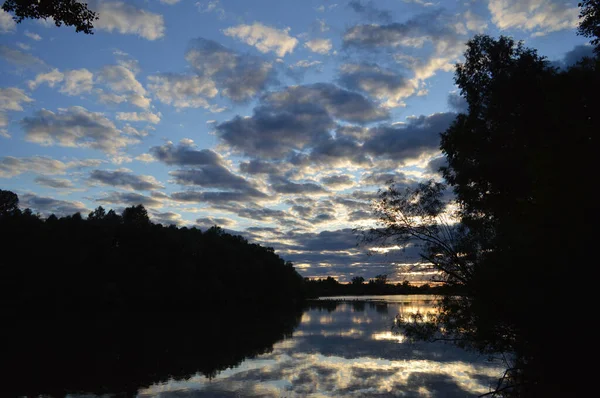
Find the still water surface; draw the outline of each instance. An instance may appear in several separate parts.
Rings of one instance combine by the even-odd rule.
[[[169,380],[141,388],[136,392],[139,397],[351,397],[377,397],[390,396],[413,397],[471,397],[487,392],[504,370],[501,363],[489,361],[486,357],[467,352],[450,344],[442,343],[409,342],[401,335],[392,333],[391,328],[395,315],[418,311],[424,313],[434,309],[434,296],[372,296],[331,298],[327,301],[313,301],[302,314],[298,325],[292,334],[275,342],[270,351],[245,359],[235,366],[208,377],[200,372],[184,380]]]

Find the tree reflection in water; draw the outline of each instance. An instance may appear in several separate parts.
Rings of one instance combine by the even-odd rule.
[[[197,313],[141,314],[136,317],[106,317],[89,320],[66,319],[56,320],[25,320],[4,326],[2,341],[2,359],[3,379],[9,382],[2,386],[2,396],[44,396],[60,397],[75,393],[109,394],[113,396],[135,396],[140,388],[171,380],[183,380],[199,373],[211,379],[225,369],[237,366],[246,359],[270,352],[276,342],[291,336],[301,319],[302,309],[269,311],[264,309],[222,308]]]

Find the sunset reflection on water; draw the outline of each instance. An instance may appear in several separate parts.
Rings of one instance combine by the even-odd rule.
[[[201,375],[196,375],[185,381],[172,381],[152,386],[138,392],[142,397],[159,395],[163,397],[201,396],[252,396],[271,397],[398,396],[421,397],[435,396],[454,397],[476,396],[489,391],[504,369],[501,363],[490,362],[485,358],[444,343],[409,342],[403,335],[392,332],[393,321],[397,314],[426,313],[435,311],[435,302],[432,296],[386,296],[375,301],[368,297],[359,302],[354,298],[347,298],[333,306],[321,306],[317,303],[305,310],[301,323],[291,338],[275,343],[272,352],[243,361],[240,366],[223,371],[211,380]]]

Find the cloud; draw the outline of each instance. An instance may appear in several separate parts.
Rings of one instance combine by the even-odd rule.
[[[171,142],[169,142],[164,145],[150,148],[150,152],[156,160],[158,160],[168,165],[189,166],[216,165],[223,165],[223,159],[215,152],[209,149],[197,150],[193,141],[189,139],[184,139],[176,146]]]
[[[173,5],[178,3],[181,1],[179,0],[160,0],[161,3],[169,5]]]
[[[418,158],[421,154],[439,150],[440,134],[445,131],[456,117],[456,113],[436,113],[429,116],[415,116],[408,118],[406,123],[384,126],[379,126],[371,129],[371,137],[364,143],[363,148],[372,155],[393,159],[399,163],[411,159]]]
[[[188,62],[201,79],[211,79],[222,95],[236,102],[243,102],[252,98],[269,86],[277,82],[273,68],[271,64],[253,56],[239,54],[214,41],[200,38],[191,41],[185,57]]]
[[[184,191],[182,192],[176,192],[171,195],[171,199],[181,202],[188,202],[199,203],[203,202],[212,203],[223,205],[224,203],[233,202],[247,203],[251,200],[257,198],[261,198],[265,196],[264,194],[260,195],[257,195],[258,191],[247,192],[231,191]]]
[[[43,186],[56,189],[70,189],[75,187],[70,180],[40,176],[35,178],[35,182]]]
[[[158,115],[148,111],[149,112],[117,112],[116,116],[118,120],[128,121],[133,122],[148,122],[154,124],[158,124],[161,119],[161,115],[159,111]]]
[[[572,66],[576,64],[584,58],[587,57],[594,58],[594,47],[590,45],[576,45],[573,49],[567,52],[561,60],[551,63],[555,66],[565,69]]]
[[[448,165],[446,156],[442,156],[433,159],[428,162],[427,166],[427,170],[432,173],[440,173],[439,169],[442,167],[446,167]]]
[[[65,174],[68,169],[73,168],[78,168],[98,166],[102,161],[95,159],[91,159],[80,161],[64,162],[47,157],[37,156],[19,158],[10,156],[6,156],[0,159],[0,177],[9,178],[27,172],[50,175],[57,174]]]
[[[332,188],[340,189],[345,189],[354,186],[355,184],[353,176],[346,174],[340,174],[336,175],[332,175],[321,178],[321,182],[325,185]]]
[[[114,92],[121,93],[132,93],[140,95],[145,95],[146,91],[140,82],[136,78],[136,74],[131,70],[121,65],[107,65],[102,68],[99,74],[99,78],[111,88]]]
[[[89,181],[93,183],[99,183],[99,184],[125,188],[140,191],[149,190],[164,189],[164,186],[152,176],[144,175],[136,175],[125,169],[126,170],[117,170],[113,171],[105,170],[93,170],[89,176]]]
[[[43,39],[42,38],[39,34],[32,32],[26,30],[24,33],[25,35],[26,36],[35,41],[39,41]]]
[[[232,173],[221,165],[203,165],[198,168],[177,170],[169,172],[169,175],[173,177],[176,183],[182,185],[190,185],[208,188],[213,188],[224,189],[243,192],[248,192],[258,196],[266,196],[259,192],[245,179]]]
[[[377,8],[372,0],[364,3],[359,0],[351,0],[347,5],[357,13],[365,17],[366,19],[383,23],[387,23],[391,21],[392,17],[390,12],[386,10],[381,10]]]
[[[328,54],[332,48],[332,45],[331,40],[327,39],[313,39],[313,40],[306,41],[305,46],[313,52],[321,54]]]
[[[64,84],[60,90],[60,92],[67,94],[72,96],[81,94],[87,92],[91,92],[94,83],[93,80],[93,73],[88,70],[84,68],[83,69],[71,70],[64,73]]]
[[[59,71],[59,70],[55,68],[51,71],[46,73],[41,73],[37,75],[34,80],[28,80],[27,84],[30,90],[36,89],[39,85],[43,83],[47,83],[50,87],[54,87],[58,83],[62,82],[65,78],[64,74]]]
[[[82,107],[74,106],[67,109],[59,109],[58,113],[43,109],[37,112],[32,116],[24,118],[21,122],[27,141],[47,146],[54,145],[69,147],[82,147],[96,149],[114,155],[126,146],[138,142],[138,140],[124,135],[115,126],[113,122],[106,118],[103,114],[89,111]]]
[[[161,102],[167,104],[172,105],[177,108],[188,108],[186,107],[196,108],[200,107],[207,108],[211,108],[206,98],[212,98],[216,96],[218,92],[214,81],[206,77],[191,75],[183,75],[166,73],[161,75],[149,76],[150,83],[148,87]]]
[[[279,30],[256,22],[251,25],[240,25],[226,29],[223,33],[227,36],[234,37],[244,42],[257,48],[260,52],[265,53],[272,51],[280,57],[284,57],[288,53],[292,53],[299,40],[288,35],[290,28]]]
[[[222,140],[234,149],[251,156],[271,158],[281,158],[293,151],[309,148],[325,138],[336,125],[335,119],[349,122],[364,123],[382,120],[388,117],[387,112],[378,108],[374,103],[357,93],[348,91],[326,82],[309,85],[288,87],[283,90],[266,94],[262,97],[258,106],[254,108],[253,116],[243,118],[239,116],[216,126],[217,132]]]
[[[151,212],[150,217],[154,223],[158,223],[164,225],[173,225],[180,226],[184,224],[185,222],[180,214],[168,211],[170,212]]]
[[[13,48],[11,48],[5,45],[0,45],[0,57],[13,64],[19,66],[23,66],[32,67],[38,65],[44,65],[44,62],[39,58],[32,55]]]
[[[0,33],[5,33],[12,32],[14,31],[16,27],[16,23],[13,19],[12,15],[1,9],[0,10]]]
[[[454,92],[449,93],[447,101],[448,103],[448,107],[453,111],[459,113],[468,113],[468,104],[465,98],[458,92],[454,91]]]
[[[163,16],[144,10],[139,9],[132,5],[118,1],[116,2],[100,2],[95,9],[98,13],[99,19],[94,22],[94,27],[100,30],[105,30],[112,33],[114,31],[123,34],[134,34],[149,40],[155,40],[164,36],[165,29]]]
[[[33,210],[45,215],[54,214],[58,216],[64,216],[71,215],[78,212],[87,214],[88,210],[84,204],[78,201],[70,201],[60,200],[39,196],[35,194],[27,193],[19,196],[20,203],[21,207],[30,208]]]
[[[0,88],[0,111],[5,111],[9,110],[14,111],[22,111],[23,109],[22,103],[29,103],[34,101],[33,99],[26,95],[24,91],[21,89],[13,87],[6,88]]]
[[[161,200],[156,197],[151,197],[143,195],[138,193],[130,192],[110,192],[110,193],[100,198],[95,199],[96,202],[114,204],[120,204],[128,206],[135,206],[139,204],[143,205],[144,207],[148,207],[153,208],[162,207],[163,204]]]
[[[296,183],[291,181],[284,178],[277,178],[272,180],[271,187],[275,192],[285,194],[308,194],[323,193],[327,191],[321,186],[315,183]]]
[[[392,107],[403,105],[402,100],[410,96],[415,93],[417,87],[414,81],[407,78],[398,71],[381,67],[375,64],[343,64],[340,68],[340,77],[337,79],[339,84],[351,90],[360,91],[385,102],[385,106]]]
[[[577,27],[579,20],[578,16],[579,12],[576,4],[559,0],[489,0],[488,7],[491,14],[493,23],[501,30],[510,29],[518,29],[526,31],[534,31],[533,36],[543,35],[547,33],[564,29],[572,29]]]
[[[201,229],[205,230],[210,228],[216,225],[222,228],[230,228],[235,225],[234,221],[228,218],[210,217],[203,217],[196,219],[196,225],[200,227]]]

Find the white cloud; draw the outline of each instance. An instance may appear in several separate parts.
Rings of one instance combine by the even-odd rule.
[[[128,145],[139,142],[137,139],[124,135],[115,127],[114,123],[101,113],[91,112],[81,106],[74,106],[67,109],[59,109],[58,113],[43,109],[36,112],[33,116],[24,118],[21,122],[27,141],[46,146],[55,145],[70,147],[82,147],[100,150],[108,154],[115,155],[123,148]]]
[[[282,57],[289,53],[291,54],[299,41],[295,38],[288,35],[290,28],[279,30],[256,22],[251,25],[240,25],[226,29],[223,33],[228,36],[237,38],[250,45],[254,46],[260,51],[264,53],[271,51]]]
[[[103,103],[108,104],[112,103],[113,104],[119,104],[126,101],[127,97],[123,95],[119,95],[112,93],[107,93],[102,90],[102,89],[97,89],[98,99]]]
[[[149,40],[155,40],[164,36],[165,29],[163,16],[158,14],[136,8],[132,5],[121,2],[100,2],[97,9],[99,19],[93,25],[98,29],[110,32],[116,31],[122,34],[135,34]]]
[[[160,113],[156,114],[149,112],[117,112],[117,119],[119,120],[135,122],[147,122],[151,123],[156,124],[160,122]]]
[[[93,73],[86,69],[82,68],[65,72],[64,77],[64,85],[59,91],[66,94],[71,95],[78,95],[87,92],[91,92],[93,87]]]
[[[332,49],[332,45],[331,40],[327,39],[314,39],[305,43],[305,46],[313,52],[321,54],[327,54]]]
[[[47,175],[65,174],[68,169],[74,168],[91,167],[100,165],[102,161],[95,159],[90,159],[82,161],[63,162],[46,156],[41,156],[23,157],[19,158],[11,156],[6,156],[0,159],[0,177],[5,178],[9,178],[23,173],[30,172]]]
[[[11,32],[15,30],[16,24],[11,15],[11,14],[8,13],[1,9],[0,10],[0,33],[6,33]]]
[[[192,107],[193,108],[201,107],[208,108],[210,107],[206,99],[215,97],[218,91],[213,80],[200,76],[194,76],[170,74],[162,74],[164,75],[151,76],[148,78],[150,81],[149,88],[161,102],[180,108]]]
[[[576,27],[578,23],[578,8],[573,4],[560,0],[489,0],[488,8],[492,16],[492,20],[497,27],[503,30],[514,28],[529,31],[534,31],[533,35],[542,35],[547,33],[564,29],[571,29]]]
[[[171,5],[177,4],[180,0],[160,0],[161,3]]]
[[[121,65],[109,65],[103,67],[99,74],[100,79],[110,87],[114,92],[121,93],[130,92],[141,95],[145,95],[146,91],[140,82],[136,78],[135,73],[129,69]]]
[[[43,83],[47,83],[50,87],[54,87],[58,83],[63,82],[65,75],[55,68],[51,71],[46,73],[41,73],[36,76],[34,80],[28,80],[27,84],[30,90],[36,89],[39,85]]]
[[[33,40],[38,41],[42,40],[42,38],[39,34],[32,32],[26,30],[24,33],[25,35]]]
[[[26,95],[24,91],[21,89],[13,87],[7,88],[0,88],[0,110],[4,111],[8,110],[17,111],[23,111],[22,103],[27,103],[35,101]]]

